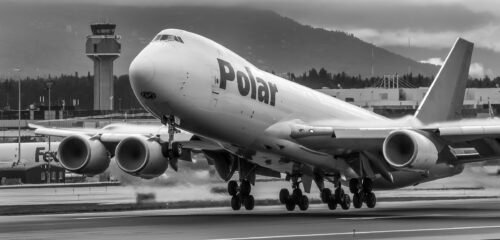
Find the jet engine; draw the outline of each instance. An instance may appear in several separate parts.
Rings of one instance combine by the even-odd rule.
[[[76,173],[93,175],[103,173],[108,167],[110,162],[110,158],[107,150],[103,144],[99,140],[84,136],[74,135],[76,136],[70,136],[64,139],[60,144],[58,148],[58,153],[62,166],[68,170]]]
[[[436,146],[429,138],[418,132],[410,130],[397,130],[390,133],[383,143],[383,154],[388,164],[397,169],[407,168],[412,169],[428,170],[435,165],[438,159],[438,151]]]
[[[233,159],[230,154],[229,152],[223,151],[203,151],[204,154],[208,161],[214,164],[216,170],[220,177],[225,181],[229,181],[232,177],[238,165]]]
[[[117,145],[115,152],[115,158],[118,166],[125,172],[142,178],[149,179],[162,175],[166,170],[168,166],[168,160],[162,152],[162,145],[155,140],[151,140],[145,137],[139,136],[132,136],[124,139]]]

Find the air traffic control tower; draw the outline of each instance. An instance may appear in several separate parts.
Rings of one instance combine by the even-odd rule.
[[[114,95],[113,76],[113,61],[120,56],[121,49],[120,36],[115,34],[116,25],[108,23],[97,23],[95,24],[91,24],[92,35],[87,36],[86,47],[86,54],[94,63],[94,110],[113,110],[113,99]]]

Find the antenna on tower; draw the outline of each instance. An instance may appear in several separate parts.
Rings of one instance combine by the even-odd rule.
[[[374,76],[374,51],[373,46],[375,45],[371,44],[371,78],[375,77]]]
[[[411,44],[410,39],[410,37],[408,37],[408,52],[410,53]],[[411,62],[409,62],[408,69],[408,75],[412,74],[411,73]]]

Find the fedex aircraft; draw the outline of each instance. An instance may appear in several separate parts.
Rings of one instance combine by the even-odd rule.
[[[21,145],[21,159],[20,163],[25,164],[44,164],[48,162],[58,162],[57,153],[59,142],[51,142],[49,147],[49,142],[23,142]],[[11,166],[15,165],[18,161],[18,143],[0,143],[0,166]]]
[[[399,119],[389,119],[261,70],[225,47],[200,35],[177,29],[166,29],[157,34],[132,62],[129,68],[131,87],[144,108],[168,126],[168,141],[162,134],[150,135],[140,133],[115,135],[107,133],[92,136],[75,134],[62,141],[58,150],[61,163],[72,171],[83,173],[104,171],[110,157],[114,156],[120,168],[127,173],[144,178],[158,177],[183,154],[194,150],[201,151],[214,165],[220,177],[228,182],[228,192],[231,196],[231,207],[237,211],[242,205],[249,210],[255,208],[251,188],[257,175],[279,177],[283,173],[291,183],[291,191],[282,188],[279,193],[280,202],[290,211],[297,206],[302,210],[308,209],[309,201],[305,193],[309,193],[313,182],[321,191],[321,199],[332,210],[338,207],[349,209],[352,203],[355,208],[365,206],[372,209],[376,204],[375,189],[394,189],[452,176],[461,173],[465,163],[494,159],[500,157],[500,121],[495,119],[479,120],[461,120],[460,116],[471,57],[473,44],[463,39],[457,40],[415,114]],[[176,134],[180,128],[192,134],[189,138],[179,139]],[[477,154],[461,154],[463,148],[476,148]],[[238,171],[239,181],[231,180]],[[57,130],[45,129],[46,135]],[[328,187],[326,183],[333,184],[333,190]]]

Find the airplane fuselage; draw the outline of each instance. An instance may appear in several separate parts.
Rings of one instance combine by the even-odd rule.
[[[185,31],[173,29],[162,30],[158,35],[136,58],[132,63],[130,69],[131,84],[134,92],[143,106],[158,118],[173,115],[180,119],[180,128],[193,133],[222,143],[227,150],[235,154],[243,152],[249,153],[246,157],[258,164],[282,172],[291,172],[293,165],[290,161],[280,161],[283,157],[280,148],[284,143],[300,152],[302,147],[291,140],[275,139],[265,131],[275,124],[283,121],[318,122],[335,120],[340,122],[365,121],[375,125],[397,123],[395,121],[366,110],[259,69],[232,51],[204,37]],[[346,164],[342,159],[322,156],[318,158],[325,167],[339,168]],[[420,174],[415,174],[404,186],[422,181]],[[446,168],[443,173],[440,169],[436,176],[455,174],[449,172],[455,169]],[[174,36],[172,41],[161,41],[163,35]],[[308,146],[312,150],[320,150],[320,147]],[[348,175],[347,171],[341,174]]]
[[[38,164],[42,164],[48,161],[53,161],[58,162],[57,155],[57,149],[60,142],[51,142],[49,151],[49,142],[27,142],[25,143],[21,143],[21,163]],[[0,146],[0,163],[5,165],[6,164],[11,164],[18,161],[18,143],[2,143]]]
[[[183,43],[172,41],[168,42],[154,41],[138,55],[148,59],[139,65],[148,64],[147,68],[154,69],[154,75],[146,82],[132,82],[134,90],[138,95],[143,105],[159,118],[164,115],[175,115],[181,119],[181,128],[191,132],[225,142],[235,143],[242,146],[249,146],[266,128],[275,123],[287,119],[300,119],[304,121],[323,119],[343,119],[347,121],[358,119],[379,121],[385,119],[373,113],[305,87],[259,69],[223,46],[198,35],[180,30],[165,30],[158,35],[169,34],[182,37]],[[147,94],[155,95],[148,98]]]

